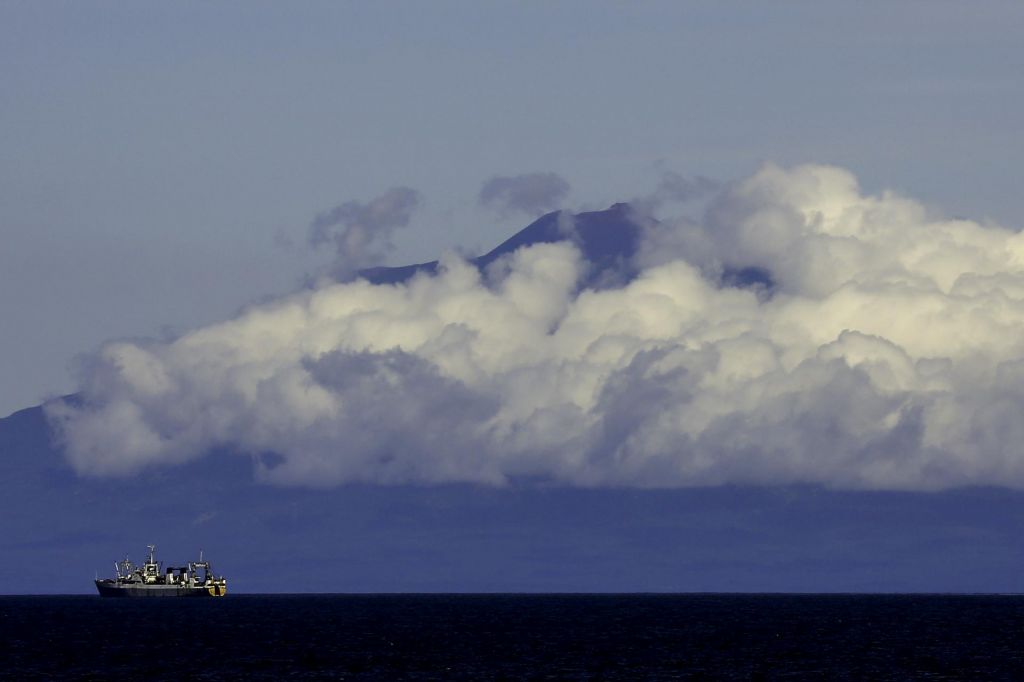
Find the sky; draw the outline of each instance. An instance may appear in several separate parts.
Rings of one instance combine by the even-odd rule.
[[[326,272],[338,275],[359,264],[400,264],[434,259],[447,249],[466,254],[485,252],[547,209],[587,210],[650,195],[668,172],[725,183],[754,179],[768,161],[785,170],[815,164],[844,169],[859,181],[853,204],[891,189],[933,215],[967,218],[975,225],[1015,232],[1024,226],[1024,201],[1015,169],[1024,151],[1024,50],[1019,46],[1024,10],[1015,2],[789,3],[305,3],[299,10],[276,3],[106,3],[0,2],[0,415],[97,384],[95,355],[112,340],[170,344],[187,331],[230,320],[245,306],[291,294]],[[387,239],[361,251],[360,224],[383,215]],[[554,179],[514,199],[501,178]],[[330,239],[313,239],[317,225],[332,230]]]

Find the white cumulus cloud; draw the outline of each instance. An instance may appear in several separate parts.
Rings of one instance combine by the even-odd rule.
[[[280,484],[328,486],[354,481],[393,483],[548,481],[577,485],[680,486],[735,484],[813,483],[842,488],[929,489],[978,484],[1024,486],[1024,239],[1017,231],[931,215],[919,203],[896,194],[864,195],[849,171],[812,164],[788,169],[768,165],[749,178],[719,189],[702,219],[645,223],[633,280],[617,288],[579,290],[588,266],[572,242],[526,246],[483,273],[452,254],[443,259],[437,275],[420,274],[405,284],[331,283],[252,308],[237,317],[166,342],[108,343],[83,369],[80,401],[50,403],[46,410],[75,470],[88,475],[130,475],[144,468],[192,460],[221,445],[254,456],[258,478]],[[722,273],[747,268],[770,274],[770,288],[724,286]]]

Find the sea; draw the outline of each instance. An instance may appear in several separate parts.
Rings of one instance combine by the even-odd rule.
[[[94,596],[0,596],[0,678],[13,680],[801,680],[1024,680],[1024,595],[884,595],[692,594],[560,595],[232,595],[217,599],[104,599]]]

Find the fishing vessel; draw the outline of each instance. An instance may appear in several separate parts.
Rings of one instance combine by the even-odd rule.
[[[183,566],[170,566],[164,569],[163,564],[155,559],[156,545],[148,545],[148,558],[141,566],[137,566],[127,558],[115,563],[116,578],[96,579],[95,584],[101,597],[223,597],[227,593],[226,578],[214,574],[209,562],[204,560],[201,551],[199,561],[188,562]]]

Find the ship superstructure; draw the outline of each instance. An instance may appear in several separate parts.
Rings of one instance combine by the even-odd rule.
[[[116,578],[96,579],[95,583],[100,595],[106,597],[194,596],[199,597],[211,596],[215,597],[224,596],[227,590],[225,577],[214,574],[209,562],[202,559],[202,551],[198,561],[190,562],[183,566],[171,566],[164,569],[163,562],[156,561],[155,554],[156,545],[148,545],[148,558],[141,566],[137,566],[127,558],[115,563]]]

